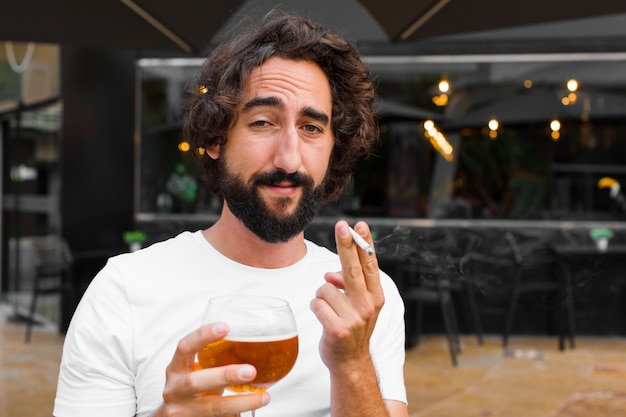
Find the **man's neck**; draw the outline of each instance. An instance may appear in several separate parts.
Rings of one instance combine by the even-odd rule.
[[[306,248],[304,242],[304,232],[300,233],[287,242],[271,243],[264,241],[253,233],[237,218],[229,210],[224,210],[216,223],[202,232],[206,240],[222,254],[236,262],[253,267],[266,268],[280,268],[289,266],[301,260],[306,255]]]

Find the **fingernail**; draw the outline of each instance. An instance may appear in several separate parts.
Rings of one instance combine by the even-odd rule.
[[[252,379],[255,375],[255,371],[254,367],[247,365],[240,367],[238,371],[238,376],[243,379],[247,380]]]
[[[345,225],[339,228],[339,233],[341,237],[348,237],[350,234],[349,229],[347,225]]]
[[[267,405],[270,401],[270,396],[266,391],[262,396],[262,406],[263,406]]]
[[[217,323],[213,325],[213,330],[215,334],[222,334],[227,332],[227,326],[223,323]]]

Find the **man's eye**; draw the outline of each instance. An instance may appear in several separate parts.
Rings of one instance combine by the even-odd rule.
[[[256,127],[263,127],[268,125],[268,122],[265,120],[258,120],[253,122],[249,125]]]
[[[306,124],[308,125],[304,125],[304,130],[310,133],[322,132],[322,131],[318,126],[310,124]]]

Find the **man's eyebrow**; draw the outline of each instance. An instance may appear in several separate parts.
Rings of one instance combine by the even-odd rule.
[[[322,123],[327,124],[328,124],[330,119],[328,115],[325,113],[314,109],[309,107],[308,107],[304,109],[303,109],[302,113],[303,115],[316,120]]]
[[[282,108],[284,104],[276,97],[271,96],[269,97],[257,97],[253,98],[244,104],[243,111],[247,111],[253,108],[257,107],[268,106]]]

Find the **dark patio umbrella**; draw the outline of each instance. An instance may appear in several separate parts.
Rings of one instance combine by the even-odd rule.
[[[286,1],[274,0],[245,0],[239,9],[225,24],[217,36],[217,40],[239,24],[240,22],[261,17],[270,10],[277,7],[285,11],[298,13],[338,32],[354,43],[387,43],[389,38],[380,25],[359,0],[290,0]]]
[[[25,41],[78,45],[160,50],[173,50],[194,53],[203,49],[244,0],[212,1],[184,0],[99,0],[95,1],[81,0],[4,0],[0,12],[0,40]]]
[[[0,13],[0,41],[28,41],[72,45],[114,47],[138,49],[183,51],[192,54],[204,52],[225,24],[231,27],[249,14],[258,17],[274,7],[298,12],[338,31],[354,42],[382,42],[417,39],[460,33],[617,13],[626,13],[626,2],[615,0],[571,0],[565,3],[559,0],[398,0],[292,0],[281,2],[274,0],[230,0],[226,1],[194,0],[100,0],[96,1],[74,0],[4,0]]]
[[[572,0],[566,1],[556,0],[389,0],[361,0],[361,2],[379,22],[392,41],[416,40],[431,37],[512,27],[622,13],[626,13],[626,2],[619,0]]]
[[[273,8],[299,13],[336,30],[354,42],[388,42],[387,36],[376,20],[368,12],[358,0],[291,0],[282,2],[275,0],[230,0],[226,1],[208,0],[99,0],[95,1],[75,0],[3,0],[7,5],[0,7],[0,40],[64,44],[68,45],[112,47],[138,49],[182,51],[192,54],[204,54],[213,41],[219,41],[220,37],[242,22],[259,18]]]

